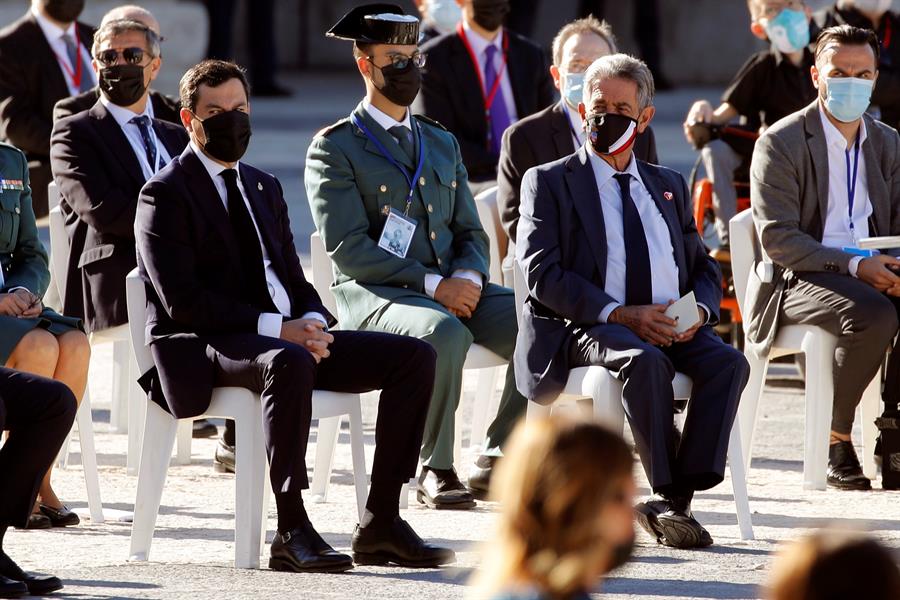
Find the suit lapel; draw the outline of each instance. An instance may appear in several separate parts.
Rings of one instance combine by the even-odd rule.
[[[532,66],[516,59],[519,55],[518,50],[518,40],[512,35],[508,29],[504,29],[503,34],[508,37],[508,59],[506,63],[506,68],[509,75],[510,86],[512,90],[514,103],[518,117],[521,118],[533,112],[528,107],[523,105],[524,99],[528,91],[529,83],[532,73],[529,72]]]
[[[667,189],[665,182],[661,179],[654,169],[649,168],[646,163],[638,161],[637,166],[643,182],[658,209],[665,219],[668,229],[677,264],[681,273],[686,273],[686,261],[684,249],[684,243],[681,225],[681,220],[676,205],[675,192],[681,190],[673,190]],[[665,193],[668,193],[672,199],[666,199]],[[631,160],[637,160],[633,156]]]
[[[153,118],[153,127],[157,137],[165,148],[170,158],[174,158],[179,155],[184,148],[183,138],[174,134],[171,130],[161,125],[160,119]]]
[[[889,194],[885,182],[886,178],[881,171],[881,163],[875,149],[884,147],[880,140],[872,139],[880,134],[877,127],[869,120],[868,116],[864,116],[867,130],[867,137],[862,146],[862,153],[865,161],[866,171],[866,178],[868,195],[873,211],[870,221],[870,236],[876,236],[889,231],[890,225],[890,203]]]
[[[452,72],[451,82],[458,91],[453,98],[463,103],[461,114],[470,115],[473,123],[477,129],[480,139],[487,139],[487,122],[485,116],[482,85],[477,68],[474,64],[459,34],[453,34],[455,42],[452,47],[452,53],[449,61]]]
[[[556,150],[558,156],[566,156],[572,153],[576,148],[572,136],[572,132],[570,120],[563,99],[553,107],[551,115],[551,124],[553,131],[553,139]]]
[[[369,131],[381,144],[397,162],[403,165],[412,172],[415,168],[415,166],[410,158],[403,152],[395,138],[389,133],[371,117],[365,109],[361,102],[353,113],[362,121],[364,125]],[[384,157],[383,153],[374,142],[370,139],[358,128],[354,126],[354,132],[366,138],[366,143],[364,147],[368,151],[378,155]],[[412,126],[412,117],[410,117]]]
[[[818,99],[806,108],[804,117],[807,137],[806,141],[811,158],[816,184],[816,190],[818,199],[820,223],[819,222],[819,241],[824,230],[828,206],[829,173],[828,168],[827,141],[821,121],[818,105]]]
[[[145,177],[139,161],[123,130],[115,119],[107,110],[99,100],[91,110],[90,113],[100,133],[100,137],[116,157],[128,175],[141,187],[145,182]]]
[[[216,227],[225,244],[230,259],[236,265],[240,265],[240,254],[226,208],[212,179],[200,160],[194,153],[189,145],[182,153],[179,159],[189,177],[188,184],[193,196],[209,219]]]
[[[567,163],[566,183],[576,210],[582,222],[582,226],[587,235],[588,242],[592,250],[601,281],[605,281],[607,254],[607,242],[605,232],[605,227],[599,191],[593,169],[585,149],[581,148],[577,154],[569,159]]]
[[[281,282],[287,282],[286,269],[282,259],[281,249],[275,246],[275,240],[279,239],[281,233],[275,230],[276,219],[264,197],[265,187],[253,170],[240,163],[240,177],[252,209],[254,218],[271,262]]]
[[[45,83],[47,87],[46,96],[54,98],[66,98],[71,95],[61,66],[56,56],[35,17],[29,12],[27,19],[29,23],[34,42],[29,46],[30,50],[38,53],[40,60],[45,66],[43,70]]]

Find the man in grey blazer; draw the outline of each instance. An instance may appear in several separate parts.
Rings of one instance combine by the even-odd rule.
[[[893,270],[900,269],[900,260],[886,254],[868,255],[857,247],[862,237],[900,235],[900,162],[900,138],[896,130],[864,114],[877,73],[879,43],[873,31],[844,25],[823,30],[816,42],[816,62],[811,74],[819,96],[813,104],[777,122],[757,141],[751,165],[751,206],[762,248],[774,265],[773,281],[762,281],[751,275],[748,295],[747,348],[761,355],[767,353],[779,324],[806,324],[820,326],[838,337],[834,368],[834,403],[827,483],[839,489],[870,489],[871,484],[862,472],[850,438],[855,409],[898,329],[900,279]],[[884,402],[896,405],[898,365],[893,352],[888,366]]]

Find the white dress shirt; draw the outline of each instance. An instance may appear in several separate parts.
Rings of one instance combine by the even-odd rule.
[[[411,123],[409,111],[407,110],[405,115],[403,121],[397,121],[379,109],[370,104],[368,100],[364,100],[363,105],[368,114],[383,128],[390,133],[390,128],[400,125],[405,127],[411,131]],[[461,278],[469,280],[480,288],[483,286],[483,278],[481,274],[476,271],[468,269],[457,269],[451,276],[455,278]],[[433,298],[438,286],[443,278],[440,274],[425,274],[424,287],[428,296]]]
[[[93,40],[81,40],[76,37],[76,24],[72,23],[65,31],[39,13],[33,6],[31,11],[42,31],[57,59],[71,95],[77,95],[82,93],[70,73],[77,73],[77,65],[72,65],[69,57],[67,48],[62,36],[69,35],[74,40],[78,39],[80,56],[83,64],[81,76],[87,78],[94,86],[97,82],[95,74],[91,66],[91,57],[88,47]]]
[[[583,128],[583,122],[580,114],[577,110],[572,108],[565,100],[561,100],[565,108],[569,123],[572,129],[573,140],[575,151],[585,143],[585,132]]]
[[[626,171],[630,176],[630,193],[641,219],[649,250],[652,285],[652,301],[656,304],[665,304],[680,297],[678,280],[679,272],[674,256],[674,251],[668,226],[664,218],[643,182],[637,167],[637,162],[633,157]],[[618,182],[612,177],[618,172],[592,151],[588,150],[600,196],[606,235],[607,259],[604,291],[615,300],[603,308],[599,316],[599,321],[604,324],[614,309],[625,304],[626,292],[626,253],[621,192]]]
[[[502,67],[501,81],[500,85],[510,121],[513,125],[518,119],[516,111],[515,99],[509,76],[509,65],[504,66],[503,43],[504,30],[502,28],[493,41],[487,40],[471,29],[464,18],[462,24],[467,39],[478,61],[480,77],[483,87],[488,85],[485,77],[486,55],[485,51],[490,44],[498,48],[494,55],[494,63],[495,73],[499,73]],[[491,89],[483,89],[484,94]]]
[[[826,139],[829,178],[827,211],[825,221],[822,242],[824,246],[834,248],[857,247],[858,240],[869,236],[869,227],[868,220],[873,210],[869,196],[866,169],[863,146],[867,138],[867,132],[865,121],[861,120],[858,136],[860,150],[858,157],[857,175],[852,218],[855,234],[855,240],[850,228],[851,217],[849,210],[847,159],[848,150],[852,171],[855,161],[855,143],[848,145],[845,137],[829,120],[820,106],[819,112]],[[864,257],[855,255],[849,263],[849,273],[856,278],[859,263]]]
[[[256,219],[240,176],[237,177],[237,184],[244,201],[255,227],[261,248],[268,290],[273,302],[279,313],[261,313],[258,322],[258,334],[272,337],[280,337],[283,317],[291,317],[291,306],[290,299],[285,288],[274,269],[265,244],[262,239]],[[226,168],[209,158],[191,141],[190,145],[191,149],[197,156],[209,174],[219,195],[221,201],[227,212],[228,206],[226,182],[221,174]],[[315,312],[304,313],[301,318],[318,320],[327,326],[327,322],[322,314]],[[240,174],[238,162],[233,168]]]
[[[133,150],[140,164],[145,180],[149,179],[172,159],[162,142],[158,137],[155,130],[152,126],[152,103],[148,97],[145,110],[139,114],[135,113],[128,109],[114,104],[101,93],[100,101],[112,116],[121,128]],[[130,121],[137,116],[148,116],[151,120],[150,132],[157,150],[157,157],[156,164],[151,166],[148,162],[145,145],[138,125]]]

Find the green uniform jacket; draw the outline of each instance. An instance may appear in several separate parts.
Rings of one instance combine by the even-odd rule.
[[[47,253],[39,239],[36,221],[33,209],[29,181],[27,161],[23,152],[10,145],[0,142],[0,266],[3,272],[3,282],[0,286],[0,293],[5,293],[14,288],[23,287],[38,296],[43,296],[47,289],[50,279]],[[0,366],[4,365],[12,351],[24,335],[36,327],[42,327],[58,335],[69,329],[81,327],[79,320],[64,317],[49,309],[45,309],[39,318],[25,319],[0,315]]]
[[[424,277],[429,272],[447,277],[459,269],[470,269],[483,274],[485,285],[489,278],[489,240],[481,225],[467,181],[467,175],[455,137],[437,123],[417,116],[412,119],[416,155],[424,143],[423,166],[409,212],[417,224],[406,258],[398,258],[377,246],[389,209],[405,210],[409,186],[403,175],[348,117],[319,134],[312,142],[306,157],[305,185],[314,221],[334,266],[333,287],[342,329],[357,329],[380,308],[405,296],[425,296]],[[412,175],[415,167],[394,138],[372,119],[361,104],[353,112]]]

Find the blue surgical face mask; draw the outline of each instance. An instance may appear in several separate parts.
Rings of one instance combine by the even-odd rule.
[[[579,105],[583,100],[583,88],[585,73],[567,73],[563,75],[561,83],[563,96],[567,103],[572,109],[577,110]]]
[[[869,106],[874,80],[868,80],[850,77],[839,77],[835,78],[825,78],[826,96],[824,101],[825,107],[831,115],[841,122],[849,123],[857,120],[863,115]]]
[[[783,9],[774,20],[761,20],[769,39],[778,50],[783,53],[793,53],[801,50],[810,43],[809,24],[805,12],[788,9]]]
[[[462,17],[461,9],[457,3],[453,0],[429,0],[426,5],[426,9],[428,18],[440,32],[444,34],[452,32],[460,21]]]

